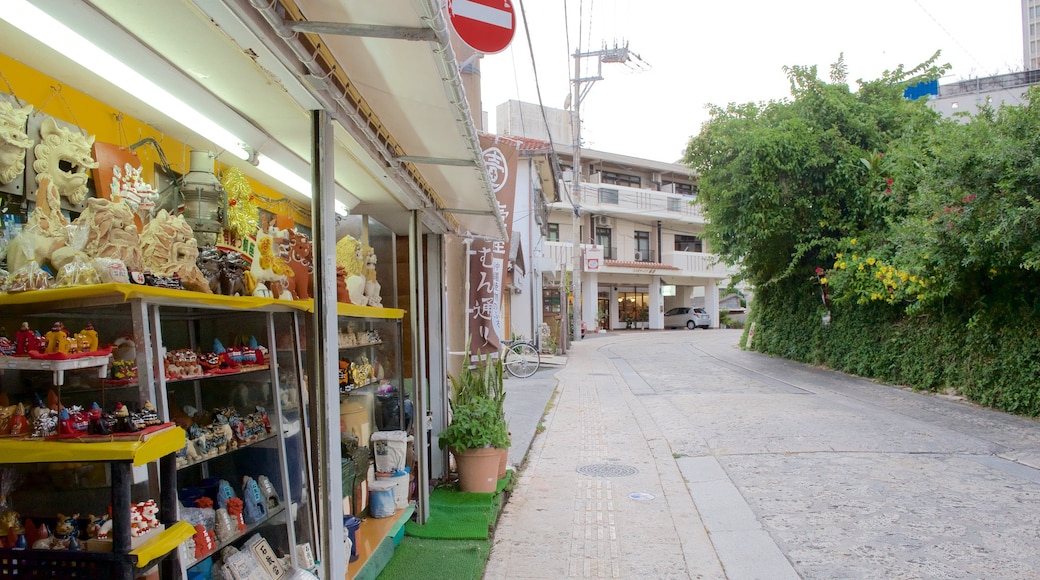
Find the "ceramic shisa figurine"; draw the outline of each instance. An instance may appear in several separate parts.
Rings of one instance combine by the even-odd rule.
[[[374,249],[370,247],[365,247],[365,266],[364,270],[365,286],[364,293],[368,306],[377,307],[382,307],[380,291],[382,286],[378,283],[376,270],[377,258]]]
[[[35,262],[39,266],[47,265],[55,251],[65,246],[65,227],[69,225],[69,221],[61,212],[59,192],[57,186],[48,179],[42,179],[36,193],[36,206],[29,215],[21,233],[9,242],[7,257],[8,270],[13,278],[19,272],[26,271],[31,263]]]
[[[193,232],[182,216],[172,216],[165,210],[160,210],[158,214],[146,225],[140,236],[144,268],[153,274],[166,277],[177,275],[185,289],[211,294],[209,283],[197,266],[198,248]]]
[[[88,538],[102,540],[108,539],[111,533],[112,525],[111,515],[106,513],[100,516],[96,516],[92,514],[88,516],[88,523],[86,529]]]
[[[134,214],[130,205],[124,201],[116,201],[100,198],[89,198],[86,203],[86,208],[71,225],[84,231],[81,247],[69,246],[53,251],[52,262],[58,269],[78,258],[85,260],[97,258],[120,260],[129,270],[139,271],[145,267],[142,257],[140,235],[134,220]]]
[[[288,288],[294,299],[305,300],[312,298],[313,278],[313,244],[307,236],[294,230],[287,231],[288,240],[286,244],[281,245],[282,254],[293,274],[288,280]]]
[[[55,184],[60,195],[68,198],[72,204],[81,204],[88,194],[88,170],[96,168],[99,164],[90,156],[95,137],[89,137],[65,128],[59,127],[53,118],[46,118],[40,128],[41,140],[34,148],[35,158],[33,167],[37,174],[37,183],[42,185],[42,180],[48,179]]]
[[[33,145],[33,141],[27,134],[26,129],[28,116],[33,112],[33,106],[29,105],[19,108],[7,101],[0,100],[0,185],[10,183],[23,173],[25,166],[26,151]]]
[[[255,253],[250,268],[249,273],[256,286],[252,293],[255,296],[262,296],[263,287],[271,291],[272,286],[279,286],[284,289],[288,277],[294,276],[294,272],[279,254],[276,238],[280,240],[287,236],[286,232],[272,226],[268,231],[259,230],[256,235]],[[274,295],[272,290],[270,297],[292,300],[292,294],[285,290],[280,295]]]
[[[143,168],[136,168],[127,162],[122,170],[117,166],[113,166],[113,179],[110,185],[112,200],[125,202],[139,219],[142,226],[148,222],[159,198],[159,194],[142,177]]]

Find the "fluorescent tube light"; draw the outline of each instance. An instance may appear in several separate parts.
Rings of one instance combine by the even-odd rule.
[[[6,0],[0,12],[0,18],[87,69],[105,71],[106,80],[124,91],[163,113],[232,154],[244,160],[250,157],[242,140],[100,48],[46,13],[23,0]]]
[[[309,181],[293,172],[261,152],[257,157],[257,168],[285,185],[295,191],[308,198],[312,197],[311,186]]]

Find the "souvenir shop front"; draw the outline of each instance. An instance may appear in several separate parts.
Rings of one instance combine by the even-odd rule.
[[[462,293],[462,282],[447,279],[445,241],[463,233],[501,239],[504,234],[438,1],[329,3],[312,0],[251,1],[5,1],[0,17],[0,458],[0,575],[40,573],[61,577],[164,578],[353,578],[410,516],[422,521],[430,473],[426,416],[440,413],[446,385],[445,291]]]

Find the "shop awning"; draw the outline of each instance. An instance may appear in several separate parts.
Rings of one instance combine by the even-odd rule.
[[[505,238],[504,228],[480,158],[480,151],[445,24],[437,0],[388,0],[377,2],[276,1],[258,9],[246,0],[151,0],[140,2],[95,0],[90,4],[51,0],[33,0],[31,4],[152,80],[240,138],[250,148],[305,178],[309,178],[310,134],[309,109],[329,107],[337,122],[335,155],[337,198],[355,213],[367,213],[399,233],[407,232],[407,209],[421,209],[426,230]],[[221,149],[150,103],[143,102],[121,90],[109,70],[89,70],[5,22],[0,22],[0,51],[161,130],[194,147]],[[278,190],[306,201],[248,163],[225,155],[219,159]],[[384,37],[390,31],[419,31],[419,41],[404,33]],[[314,59],[320,60],[325,72],[314,69]]]

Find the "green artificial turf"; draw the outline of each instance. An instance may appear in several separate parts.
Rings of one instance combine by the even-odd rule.
[[[482,576],[490,550],[490,540],[460,540],[426,539],[406,536],[402,542],[396,549],[393,557],[377,578],[377,580],[479,580]]]
[[[430,517],[423,526],[410,521],[405,524],[405,535],[418,538],[468,540],[481,540],[489,538],[489,529],[496,522],[501,505],[503,491],[510,481],[513,472],[508,470],[506,478],[500,479],[495,493],[481,493],[461,492],[454,488],[437,488],[430,494]]]

